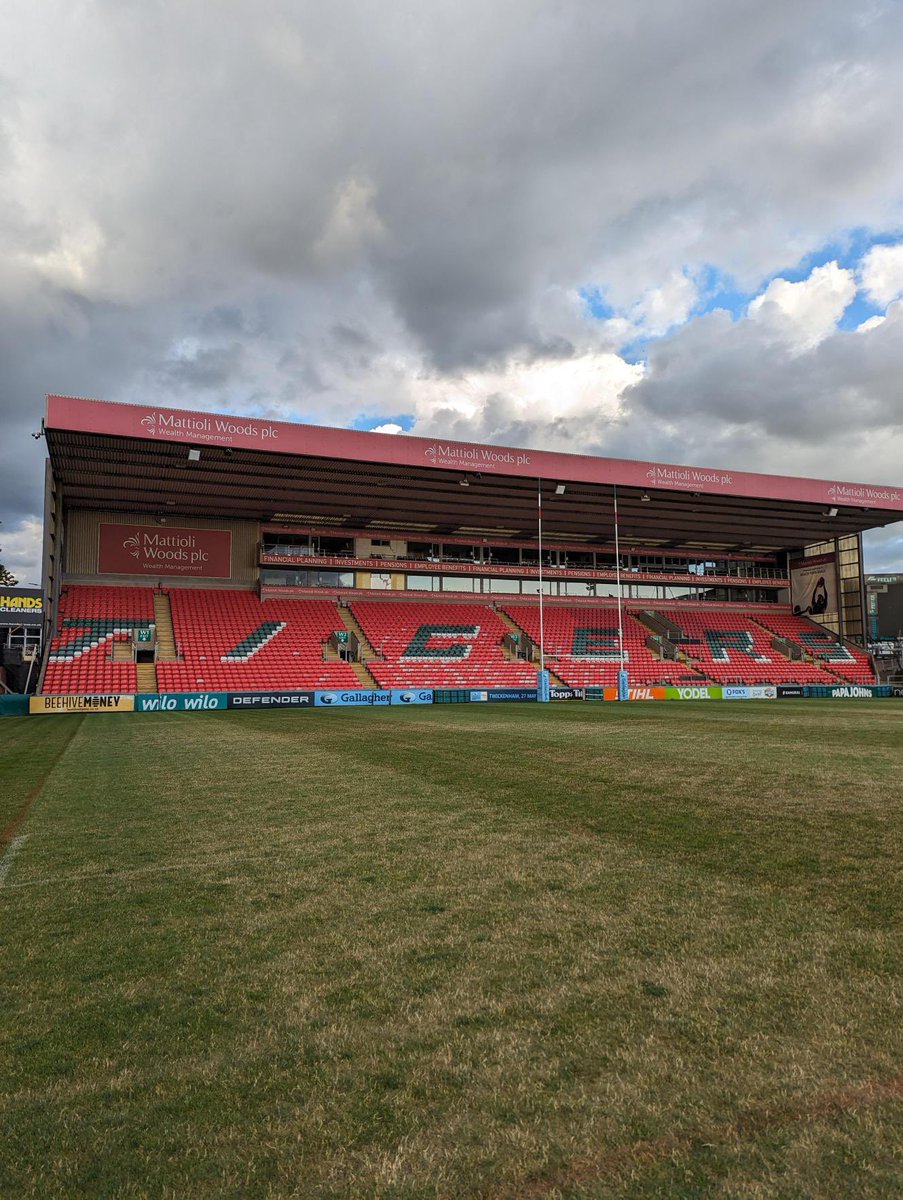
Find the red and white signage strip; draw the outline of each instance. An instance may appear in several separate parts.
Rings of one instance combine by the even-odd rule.
[[[160,577],[176,575],[203,578],[231,579],[231,531],[160,526],[113,524],[102,523],[99,528],[98,572],[104,574],[151,575]]]
[[[449,574],[535,578],[539,573],[537,566],[465,562],[359,558],[331,556],[293,556],[260,553],[259,558],[260,565],[290,569],[371,570],[383,573]],[[688,573],[640,571],[632,570],[623,577],[629,583],[645,582],[682,585],[688,587],[737,586],[788,587],[790,579],[735,575],[697,575]],[[543,566],[544,578],[615,581],[618,577],[614,568],[603,569]]]
[[[155,408],[49,395],[46,428],[182,443],[195,446],[213,445],[408,467],[423,467],[568,481],[774,499],[831,506],[852,506],[903,511],[903,488],[856,484],[577,455],[339,429],[164,408]]]

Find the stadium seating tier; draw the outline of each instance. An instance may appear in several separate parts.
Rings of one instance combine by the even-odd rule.
[[[547,666],[569,687],[616,686],[620,660],[617,607],[596,606],[547,606],[543,615],[543,638]],[[622,620],[626,668],[632,685],[646,686],[708,682],[704,676],[686,663],[665,660],[648,647],[653,632],[624,609]],[[504,611],[538,646],[540,639],[539,606],[505,604]]]
[[[159,691],[246,691],[308,689],[354,689],[365,686],[353,667],[325,650],[332,632],[345,628],[335,599],[262,600],[253,592],[206,589],[174,589],[168,593],[179,661],[155,663]],[[841,642],[816,624],[782,610],[747,613],[700,605],[700,609],[661,609],[656,612],[683,632],[677,643],[687,661],[665,661],[655,653],[653,632],[625,608],[623,615],[624,646],[631,683],[641,686],[714,682],[725,684],[876,682],[870,659],[863,651]],[[377,655],[366,664],[378,687],[533,688],[536,682],[535,665],[506,655],[502,645],[511,628],[491,604],[446,601],[356,598],[349,607]],[[57,632],[50,645],[43,685],[45,693],[127,693],[137,690],[135,663],[114,660],[113,644],[129,640],[132,629],[154,622],[154,592],[150,588],[70,585],[61,592]],[[548,605],[543,612],[546,664],[566,685],[577,687],[614,685],[620,665],[616,607]],[[501,611],[537,645],[540,638],[538,605],[505,604]],[[776,636],[803,648],[804,660],[789,659],[772,643]]]
[[[490,605],[431,601],[354,601],[350,607],[378,657],[367,665],[381,687],[504,688],[536,688],[536,670],[529,663],[507,659],[501,644],[510,630]]]
[[[337,659],[324,659],[324,646],[333,632],[344,628],[336,603],[327,599],[281,600],[261,601],[255,593],[196,589],[172,590],[169,595],[179,662],[157,664],[158,687],[162,691],[245,691],[308,689],[356,689],[362,686],[350,664]]]

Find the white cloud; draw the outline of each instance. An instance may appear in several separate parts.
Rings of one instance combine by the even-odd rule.
[[[586,353],[575,357],[534,362],[513,360],[497,368],[466,373],[454,378],[424,375],[411,381],[408,394],[417,420],[416,433],[441,433],[451,420],[457,424],[459,435],[465,435],[468,422],[474,431],[468,436],[501,440],[521,423],[559,424],[559,440],[568,443],[583,423],[611,422],[618,419],[623,391],[643,378],[643,365],[628,363],[614,353]],[[486,417],[489,410],[504,411],[504,428],[494,428]]]
[[[864,256],[860,266],[860,280],[863,288],[870,300],[879,305],[886,305],[903,295],[903,243],[892,245],[881,244],[873,246]]]
[[[887,318],[883,315],[873,315],[857,326],[856,331],[862,333],[867,332],[878,327],[884,323]]]
[[[856,288],[853,272],[838,266],[837,262],[830,262],[813,270],[805,280],[791,282],[783,278],[773,279],[762,294],[749,303],[748,316],[757,321],[776,338],[800,350],[814,347],[834,330],[841,316],[855,296]]]
[[[41,586],[42,521],[37,517],[23,519],[16,527],[0,528],[0,560],[18,581],[20,586]]]
[[[684,271],[672,271],[661,286],[649,289],[631,309],[630,318],[639,327],[638,331],[653,336],[659,336],[671,328],[686,321],[699,297],[698,287],[693,279]]]

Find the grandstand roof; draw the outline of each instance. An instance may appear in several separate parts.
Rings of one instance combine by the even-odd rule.
[[[543,479],[544,534],[550,539],[606,543],[613,539],[613,495],[617,488],[621,538],[635,545],[656,548],[720,548],[738,552],[791,548],[903,520],[903,488],[699,468],[321,427],[209,413],[48,396],[45,430],[52,465],[67,505],[145,513],[240,518],[390,533],[394,529],[422,533],[424,540],[455,535],[495,541],[536,537],[537,479]]]

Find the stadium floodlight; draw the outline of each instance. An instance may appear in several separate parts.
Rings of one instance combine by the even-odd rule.
[[[555,488],[555,495],[564,495],[566,491],[566,485],[562,483],[558,483]]]
[[[651,498],[647,492],[643,492],[641,496],[641,502],[650,502]]]
[[[465,477],[458,480],[460,486],[465,487],[469,487],[469,479]]]
[[[201,457],[201,451],[196,448],[189,448],[187,456],[189,462],[198,462]]]
[[[837,507],[831,506],[827,511],[825,515],[830,518],[834,518],[837,517],[839,511]]]

